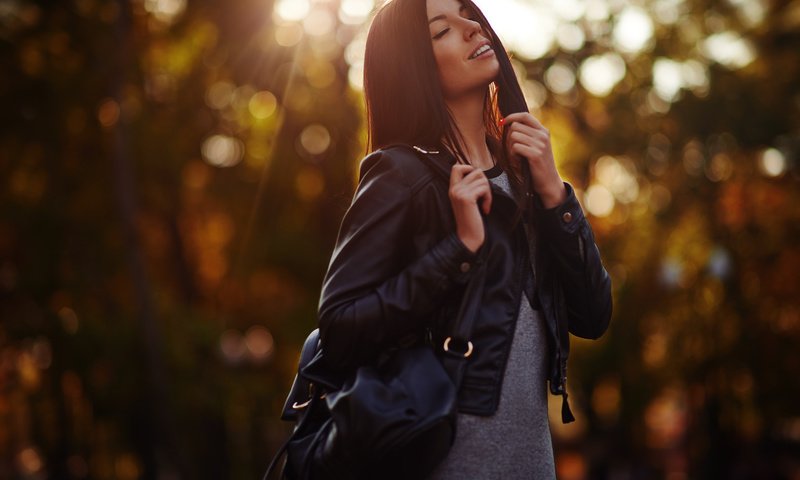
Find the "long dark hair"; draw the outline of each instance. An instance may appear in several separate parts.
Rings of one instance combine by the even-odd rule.
[[[395,143],[404,143],[423,146],[440,146],[443,139],[454,148],[456,160],[462,163],[470,163],[461,148],[461,135],[445,103],[429,33],[426,0],[391,0],[378,10],[369,29],[366,45],[364,65],[364,83],[368,128],[368,152]],[[489,147],[508,176],[518,208],[513,223],[516,224],[524,211],[529,209],[531,188],[527,162],[520,160],[521,171],[511,168],[505,146],[504,135],[497,122],[500,118],[516,112],[528,112],[527,105],[509,58],[500,40],[479,8],[470,0],[459,0],[472,11],[492,45],[500,66],[498,75],[493,83],[487,86],[483,109]]]

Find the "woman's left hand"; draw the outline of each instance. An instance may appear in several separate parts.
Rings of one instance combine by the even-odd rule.
[[[519,156],[527,160],[531,177],[532,186],[541,199],[545,208],[551,208],[561,204],[566,199],[566,190],[562,180],[556,168],[552,150],[549,131],[531,114],[527,112],[518,112],[509,115],[502,120],[507,132],[506,141],[507,150],[512,158],[510,160],[515,167]]]

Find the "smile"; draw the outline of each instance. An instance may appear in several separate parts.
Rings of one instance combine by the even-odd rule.
[[[493,52],[491,46],[487,44],[478,48],[469,58],[470,60],[478,57],[487,53],[488,52]]]

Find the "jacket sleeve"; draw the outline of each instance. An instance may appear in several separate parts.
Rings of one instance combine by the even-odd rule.
[[[466,282],[470,268],[476,257],[460,240],[454,231],[449,233],[429,250],[416,258],[411,255],[415,218],[415,197],[411,184],[417,184],[409,172],[420,172],[420,166],[407,163],[421,161],[416,158],[379,150],[366,157],[361,164],[361,178],[351,204],[343,218],[336,243],[322,287],[318,315],[322,348],[328,364],[336,369],[357,365],[374,357],[378,352],[404,335],[420,328],[426,316],[433,312],[442,295],[451,287]]]
[[[611,280],[601,261],[600,254],[590,225],[578,201],[573,188],[569,183],[564,182],[567,193],[566,200],[556,207],[545,209],[538,197],[534,197],[538,230],[541,232],[551,256],[550,260],[562,288],[567,310],[569,332],[579,337],[597,340],[608,329],[612,311]]]

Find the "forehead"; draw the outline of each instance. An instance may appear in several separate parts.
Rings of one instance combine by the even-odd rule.
[[[460,0],[426,0],[427,12],[429,18],[442,13],[455,12],[465,3]]]

